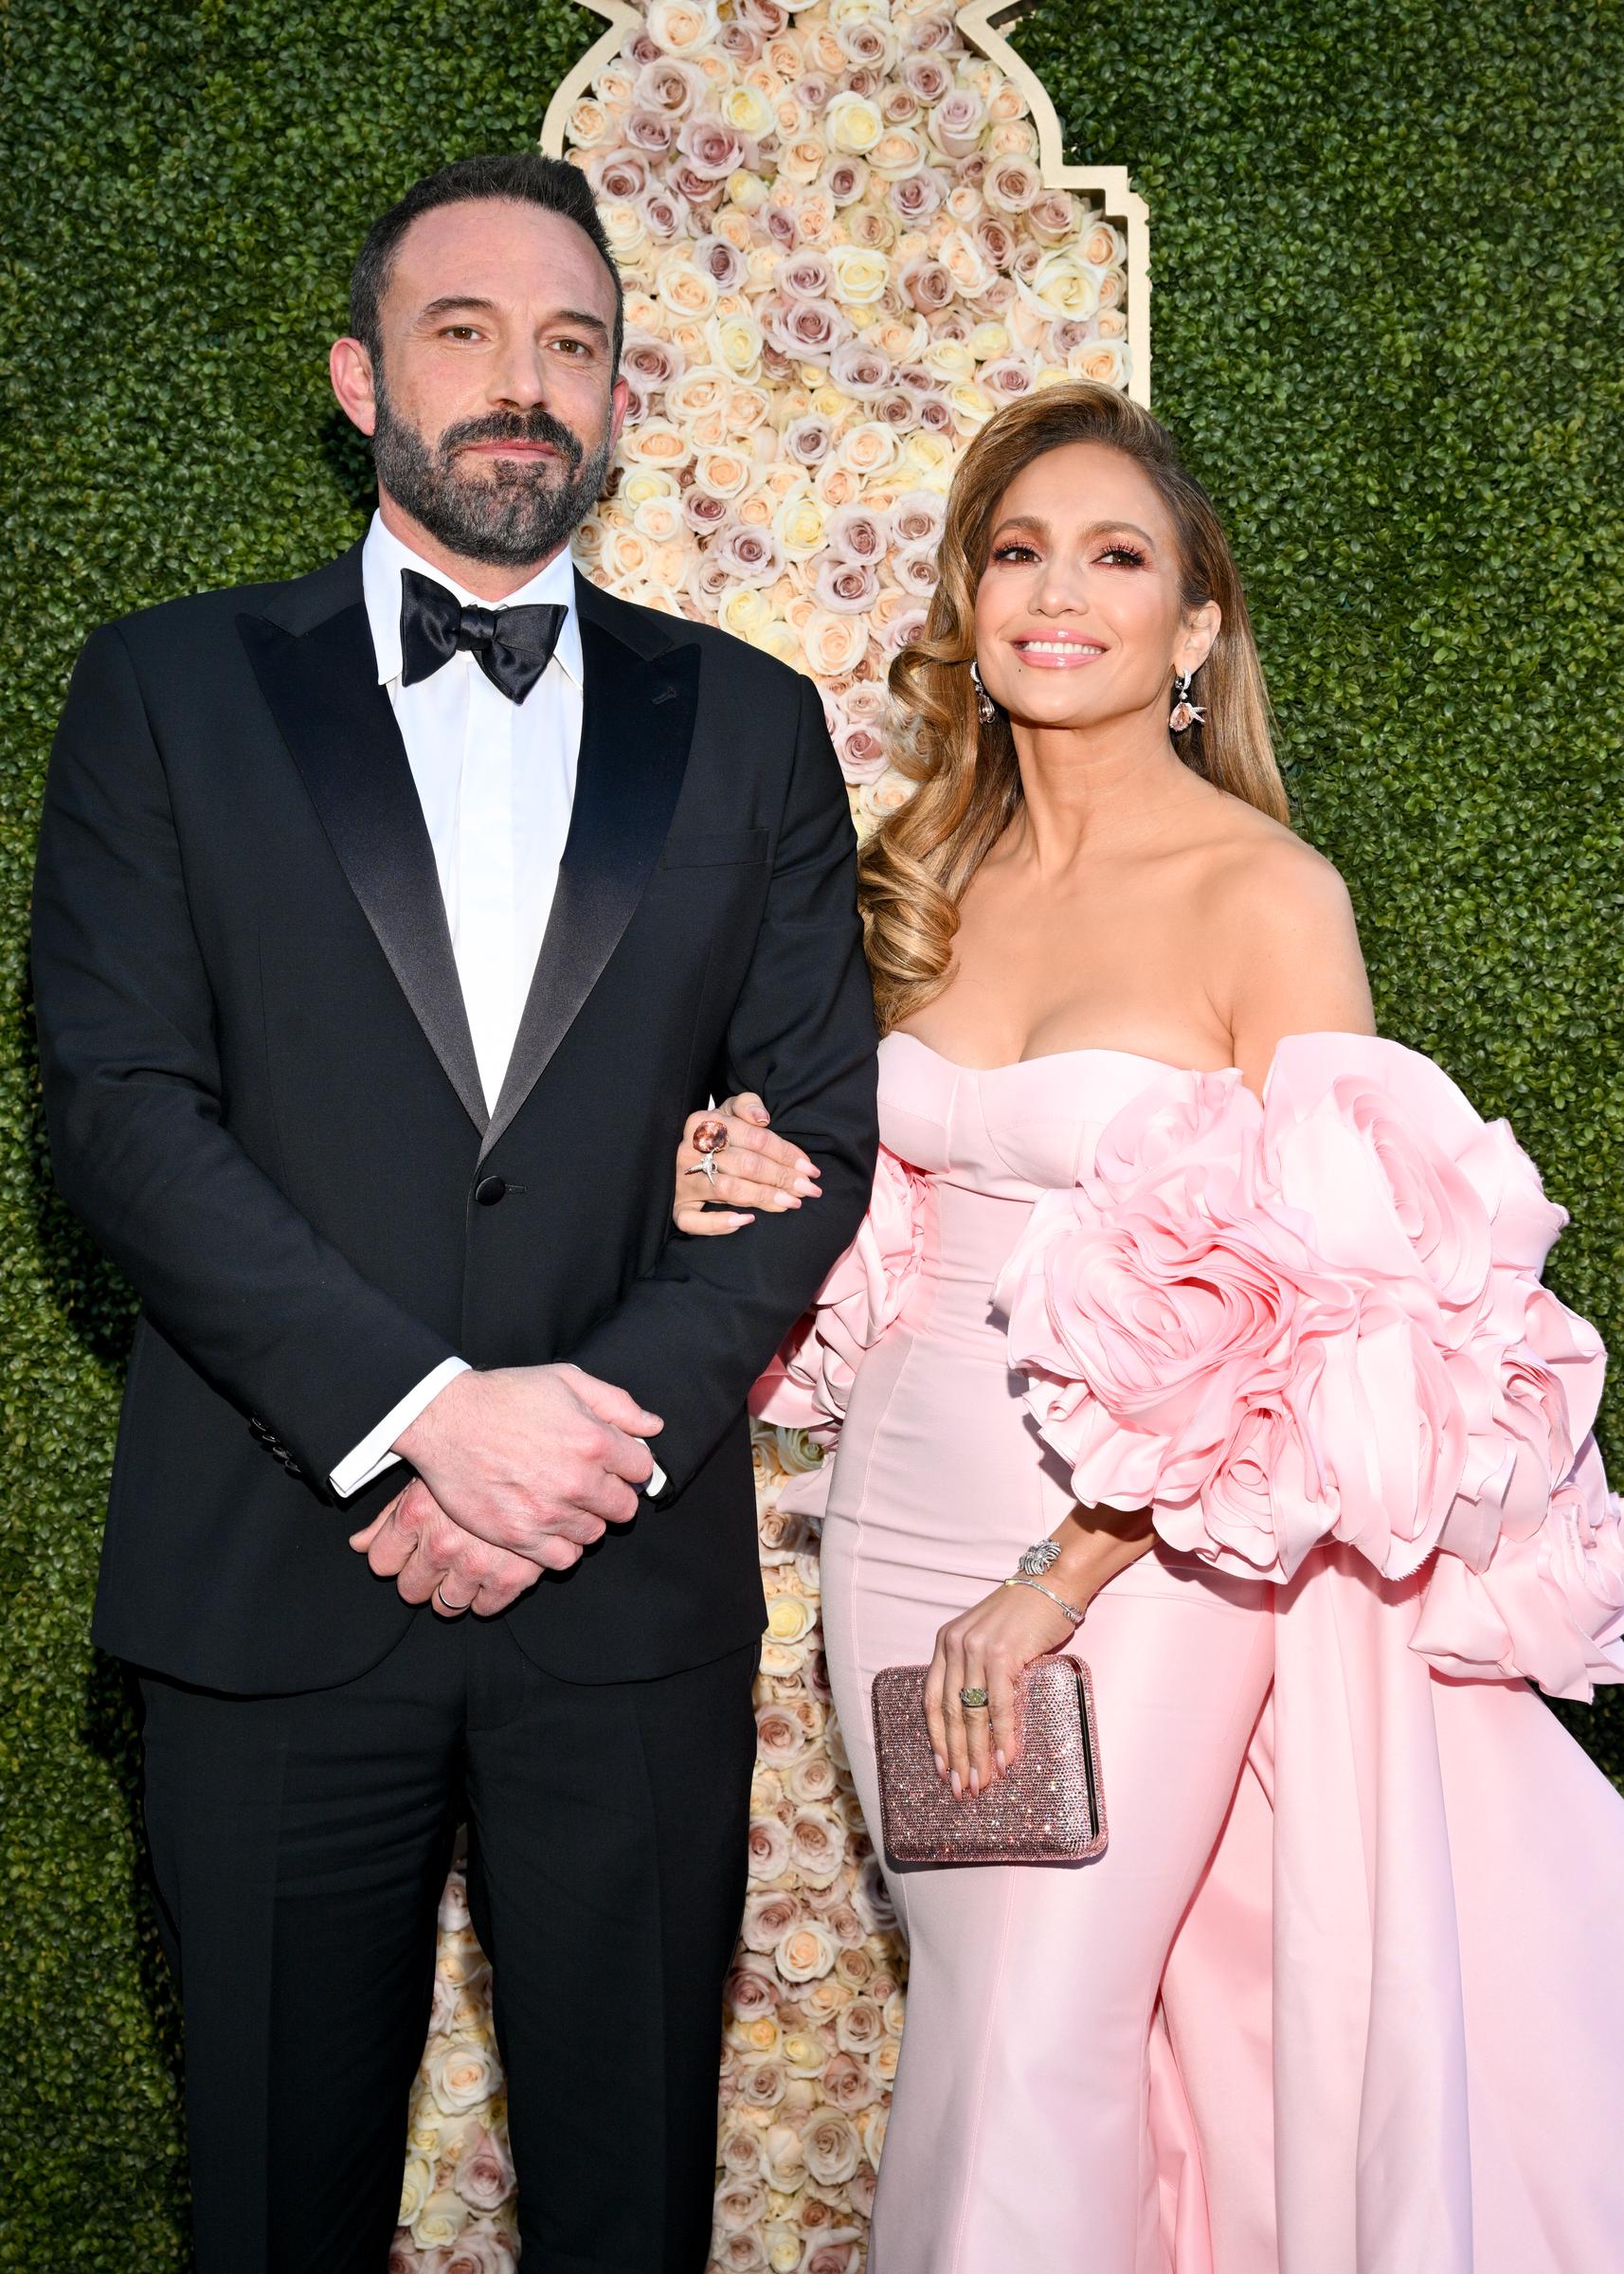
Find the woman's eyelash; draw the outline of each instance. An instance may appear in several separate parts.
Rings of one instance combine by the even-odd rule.
[[[1126,541],[1113,543],[1104,548],[1099,557],[1103,560],[1117,556],[1138,568],[1146,565],[1147,554]],[[1023,553],[1036,558],[1035,549],[1022,541],[1009,541],[993,549],[993,561],[1005,561]]]

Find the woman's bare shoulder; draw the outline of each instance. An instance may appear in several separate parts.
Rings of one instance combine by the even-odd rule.
[[[1207,955],[1210,997],[1235,1040],[1239,1064],[1260,1049],[1267,1056],[1281,1035],[1313,1031],[1373,1031],[1374,1020],[1354,911],[1346,884],[1333,862],[1280,823],[1245,807],[1216,831],[1203,867],[1200,924]]]

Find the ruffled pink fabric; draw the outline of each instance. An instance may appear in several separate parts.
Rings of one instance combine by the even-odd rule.
[[[826,1448],[836,1440],[860,1359],[899,1316],[919,1275],[924,1252],[930,1191],[926,1178],[882,1146],[869,1208],[852,1244],[832,1268],[809,1310],[800,1319],[753,1390],[749,1403],[752,1415],[780,1426],[805,1430]]]
[[[1432,1061],[1383,1039],[1338,1034],[1283,1041],[1259,1104],[1235,1073],[1161,1074],[1107,1126],[1075,1188],[1042,1197],[1000,1279],[997,1297],[1041,1435],[1069,1462],[1079,1501],[1121,1509],[1148,1506],[1166,1542],[1233,1573],[1289,1582],[1318,1545],[1344,1543],[1392,1581],[1426,1569],[1411,1645],[1446,1673],[1532,1678],[1555,1695],[1589,1698],[1596,1679],[1624,1679],[1624,1508],[1608,1493],[1589,1437],[1606,1362],[1598,1337],[1540,1283],[1543,1260],[1565,1220],[1504,1122],[1488,1124]]]

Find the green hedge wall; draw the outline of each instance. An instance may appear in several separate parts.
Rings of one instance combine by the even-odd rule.
[[[1622,1345],[1620,1170],[1621,700],[1615,655],[1624,540],[1620,155],[1611,92],[1624,81],[1624,18],[1615,7],[1440,0],[1128,0],[1091,12],[1051,0],[1016,35],[1056,96],[1074,158],[1129,161],[1154,218],[1156,399],[1227,512],[1251,588],[1303,827],[1344,870],[1359,908],[1384,1029],[1439,1056],[1488,1111],[1507,1110],[1574,1218],[1553,1281]],[[151,2274],[185,2265],[172,2019],[135,1890],[132,1743],[117,1674],[84,1639],[130,1303],[47,1193],[29,1035],[24,943],[32,827],[51,727],[75,649],[92,623],[176,591],[308,568],[351,539],[367,507],[366,463],[328,402],[322,362],[361,229],[407,180],[456,153],[531,140],[551,87],[597,26],[559,0],[517,11],[410,0],[58,0],[5,18],[10,90],[0,126],[6,296],[0,306],[1,476],[15,544],[4,589],[0,836],[0,1180],[4,1435],[0,1493],[0,1768],[6,1796],[0,1949],[11,2054],[0,2070],[0,2266]],[[1624,1712],[1565,1715],[1612,1770],[1624,1766]]]

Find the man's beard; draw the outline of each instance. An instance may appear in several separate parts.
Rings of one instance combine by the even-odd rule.
[[[380,375],[376,390],[376,424],[371,444],[378,479],[399,505],[450,550],[463,557],[504,568],[521,567],[551,554],[568,539],[602,494],[614,445],[606,430],[603,443],[589,452],[576,434],[542,407],[461,421],[447,428],[433,445],[393,410]],[[470,443],[496,441],[549,443],[559,455],[554,458],[490,460],[482,476],[463,473],[458,452]]]

